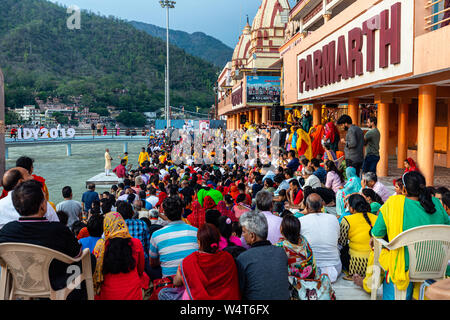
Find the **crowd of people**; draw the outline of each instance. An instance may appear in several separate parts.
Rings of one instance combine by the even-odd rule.
[[[393,182],[396,191],[391,191],[377,178],[376,169],[379,158],[380,135],[375,116],[368,119],[369,130],[365,133],[345,114],[336,119],[332,113],[322,124],[313,126],[311,115],[296,109],[289,113],[285,124],[278,126],[244,124],[244,145],[249,145],[249,132],[255,132],[257,138],[270,137],[270,129],[279,129],[279,157],[275,163],[263,163],[260,158],[252,159],[247,148],[243,163],[225,160],[221,163],[195,163],[195,154],[188,163],[176,164],[171,157],[177,142],[171,141],[169,132],[150,136],[149,145],[142,148],[136,162],[126,153],[112,171],[120,181],[108,191],[98,193],[94,184],[89,185],[80,202],[73,199],[71,186],[62,188],[63,201],[55,205],[50,202],[44,178],[33,175],[33,160],[27,157],[18,159],[15,167],[8,170],[2,178],[3,193],[0,202],[0,242],[21,242],[42,245],[77,258],[85,248],[90,249],[93,265],[95,300],[292,300],[337,299],[332,285],[342,276],[345,280],[352,281],[369,293],[367,270],[373,262],[373,237],[392,239],[401,232],[421,225],[450,224],[450,191],[445,188],[426,187],[425,179],[411,158],[405,159],[405,173]],[[408,298],[412,297],[413,287],[408,278],[408,251],[393,250],[382,262],[388,272],[383,281],[383,299],[394,299],[394,285],[408,290]],[[52,286],[58,290],[68,277],[60,263],[49,270]],[[68,298],[81,299],[86,297],[83,288],[74,291]],[[105,151],[106,173],[110,174],[112,157]],[[392,259],[399,260],[397,269],[391,271]],[[225,139],[223,147],[238,145]],[[219,150],[212,149],[205,157],[213,156]],[[206,151],[210,140],[202,145]],[[224,130],[218,129],[217,135],[224,134]],[[256,144],[257,152],[262,147]]]

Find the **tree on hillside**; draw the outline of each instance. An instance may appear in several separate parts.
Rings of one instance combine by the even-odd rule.
[[[136,112],[134,112],[122,111],[118,117],[115,119],[119,122],[124,125],[128,127],[143,127],[146,125],[147,121],[146,117],[140,113]]]

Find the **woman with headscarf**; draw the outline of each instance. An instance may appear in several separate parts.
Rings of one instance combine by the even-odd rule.
[[[328,121],[325,126],[325,130],[324,134],[325,134],[324,140],[330,144],[330,150],[331,150],[335,152],[338,150],[339,138],[339,133],[337,128],[333,121]]]
[[[234,184],[232,184],[230,188],[230,194],[232,198],[236,201],[237,196],[240,194],[240,193],[236,185]]]
[[[322,145],[322,139],[324,135],[325,131],[324,126],[320,124],[315,126],[310,130],[311,143],[312,153],[312,158],[317,158],[318,155],[323,155],[324,153],[324,149]]]
[[[305,156],[308,160],[312,160],[312,155],[311,140],[309,134],[301,128],[300,127],[297,131],[297,135],[298,137],[296,147],[297,152],[299,157],[301,156]]]
[[[222,216],[229,217],[232,221],[233,222],[239,221],[239,220],[235,215],[232,209],[233,209],[234,203],[234,199],[229,195],[225,195],[224,200],[220,201],[217,206],[217,210],[221,213]]]
[[[347,182],[341,190],[340,188],[336,194],[336,205],[337,215],[342,219],[345,213],[345,199],[349,194],[357,193],[362,189],[361,180],[356,174],[356,170],[352,167],[348,167],[346,170]]]
[[[199,250],[187,256],[182,262],[174,279],[174,285],[179,286],[183,285],[186,289],[182,300],[240,300],[241,296],[239,286],[238,271],[232,255],[227,252],[219,250],[220,232],[213,224],[205,224],[199,228],[197,236],[199,244]]]
[[[405,173],[413,171],[418,171],[419,173],[419,170],[416,165],[415,161],[411,158],[407,158],[404,162],[405,168],[404,174]]]
[[[212,209],[216,209],[217,206],[214,201],[210,196],[206,196],[203,200],[203,206],[199,203],[198,199],[192,203],[192,212],[187,218],[189,224],[197,228],[199,228],[205,223],[205,219],[206,211]]]
[[[95,293],[95,300],[143,300],[143,289],[147,289],[150,279],[144,271],[145,265],[145,260],[143,247],[139,239],[131,237],[126,223],[122,216],[116,212],[112,212],[105,215],[103,226],[104,226],[104,239],[98,240],[93,252],[97,259],[96,268],[93,276]]]

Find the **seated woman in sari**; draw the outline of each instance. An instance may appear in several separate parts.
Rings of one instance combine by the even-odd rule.
[[[95,272],[93,276],[95,293],[95,300],[143,300],[143,289],[147,289],[149,284],[150,279],[144,271],[145,263],[144,251],[140,240],[130,236],[126,222],[120,214],[116,212],[112,212],[105,215],[104,222],[104,233],[105,239],[98,240],[93,252],[97,259],[96,268]]]
[[[338,216],[343,217],[345,213],[345,197],[353,193],[359,193],[362,187],[361,184],[361,180],[356,174],[356,170],[352,167],[348,167],[346,170],[347,182],[341,190],[340,188],[336,194],[336,208]]]
[[[395,195],[390,197],[381,208],[377,219],[372,231],[373,236],[379,238],[383,238],[387,237],[387,241],[390,241],[403,232],[412,228],[425,225],[443,224],[448,225],[450,224],[447,213],[438,199],[432,197],[426,187],[426,182],[424,176],[417,171],[408,172],[403,175],[403,191],[404,195]],[[413,287],[409,280],[409,252],[403,248],[389,251],[383,250],[380,256],[379,262],[383,269],[387,271],[388,275],[384,280],[383,285],[383,300],[391,300],[395,299],[395,291],[394,285],[400,290],[407,290],[407,299],[411,299],[412,295]]]
[[[237,268],[233,257],[227,252],[219,250],[220,233],[218,229],[212,224],[207,223],[198,229],[197,237],[199,245],[199,250],[184,258],[180,266],[174,279],[174,286],[180,286],[184,283],[185,291],[183,296],[183,300],[238,300],[241,298],[240,294]]]
[[[300,233],[301,226],[299,219],[289,214],[284,216],[281,225],[281,233],[283,237],[275,245],[284,249],[288,258],[288,270],[291,296],[291,300],[308,300],[314,297],[325,300],[334,299],[334,294],[330,280],[326,274],[320,275],[314,259],[313,253],[306,239]]]
[[[356,274],[366,277],[365,276],[368,260],[371,251],[370,242],[371,236],[370,232],[378,216],[370,213],[370,206],[362,195],[358,194],[353,194],[348,199],[350,214],[342,219],[340,226],[340,230],[339,245],[344,248],[341,251],[341,258],[344,270],[348,271],[348,276],[343,277],[346,280],[352,280],[352,276]],[[343,259],[343,257],[348,257],[347,259]]]

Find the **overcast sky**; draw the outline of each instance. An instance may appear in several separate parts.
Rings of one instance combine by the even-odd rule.
[[[178,0],[176,4],[176,8],[170,10],[170,28],[191,33],[201,31],[218,39],[233,49],[238,41],[239,36],[246,22],[246,15],[248,14],[251,23],[262,1],[260,0]],[[99,12],[103,15],[111,15],[128,20],[134,20],[149,23],[166,28],[166,12],[161,7],[158,0],[49,0],[52,2],[68,6],[75,5],[81,8],[90,10],[95,13]]]

